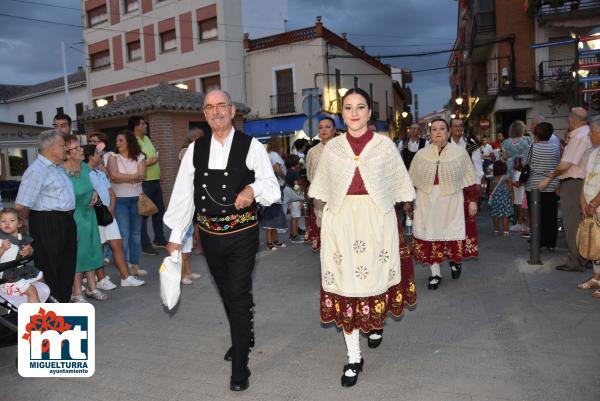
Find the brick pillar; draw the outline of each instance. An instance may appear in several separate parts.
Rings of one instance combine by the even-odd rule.
[[[178,157],[179,149],[178,143],[182,141],[173,139],[173,114],[166,112],[154,113],[148,116],[148,120],[151,132],[151,138],[152,142],[159,153],[159,160],[161,176],[160,182],[163,195],[163,200],[166,206],[169,201],[179,166],[179,161]]]

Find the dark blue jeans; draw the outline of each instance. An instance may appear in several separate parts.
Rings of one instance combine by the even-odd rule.
[[[160,180],[142,181],[142,187],[144,194],[150,198],[158,208],[158,212],[152,216],[152,223],[154,235],[154,242],[166,242],[164,234],[163,223],[163,216],[165,211],[160,184]],[[144,216],[142,219],[141,240],[141,244],[142,248],[152,246],[147,229],[147,225],[148,217]]]

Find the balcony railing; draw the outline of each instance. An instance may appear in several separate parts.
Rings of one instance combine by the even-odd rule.
[[[539,17],[548,16],[556,14],[590,10],[596,9],[600,9],[600,0],[576,0],[552,1],[546,0],[544,1],[539,1],[538,4],[537,14]]]
[[[570,79],[575,68],[575,60],[571,58],[571,59],[550,60],[541,62],[538,66],[538,80],[553,80]],[[589,63],[596,62],[596,57],[586,57],[580,59],[580,63]]]
[[[270,109],[272,115],[290,113],[296,112],[295,103],[296,93],[282,93],[284,94],[270,95]]]
[[[475,77],[472,88],[472,93],[477,96],[493,95],[497,94],[500,86],[498,73],[488,73],[484,74],[480,74]]]

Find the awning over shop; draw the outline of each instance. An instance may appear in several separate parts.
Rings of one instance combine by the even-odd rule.
[[[254,136],[256,137],[268,135],[279,135],[283,133],[287,133],[298,130],[302,130],[304,122],[306,121],[306,115],[294,115],[296,116],[291,116],[276,118],[253,120],[246,120],[244,123],[244,132],[248,135]]]

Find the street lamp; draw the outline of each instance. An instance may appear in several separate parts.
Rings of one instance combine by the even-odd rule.
[[[188,89],[188,85],[184,83],[177,83],[175,86],[175,87],[186,90]]]
[[[464,100],[462,100],[464,99],[460,96],[456,98],[455,101],[458,106],[461,106]]]
[[[402,118],[407,118],[408,116],[408,112],[404,111],[401,113]]]
[[[342,97],[347,93],[348,89],[342,87],[337,90],[339,95],[341,96],[339,97]]]
[[[108,100],[104,98],[99,98],[101,99],[97,99],[95,102],[97,106],[98,107],[102,107],[107,105],[108,104]]]
[[[450,115],[451,119],[455,119],[456,118],[456,114],[452,114]]]

